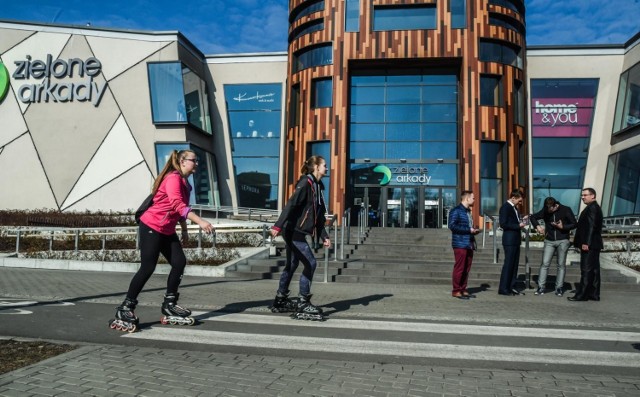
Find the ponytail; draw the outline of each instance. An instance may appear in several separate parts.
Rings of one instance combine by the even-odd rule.
[[[155,194],[159,188],[161,183],[167,174],[176,170],[180,172],[180,161],[186,157],[187,153],[195,153],[191,150],[186,149],[181,151],[173,150],[171,153],[169,158],[164,167],[155,180],[153,186],[152,190],[152,194],[156,195]]]
[[[304,175],[312,173],[314,170],[314,166],[317,166],[326,160],[321,156],[317,156],[315,155],[308,158],[303,165],[300,172]]]

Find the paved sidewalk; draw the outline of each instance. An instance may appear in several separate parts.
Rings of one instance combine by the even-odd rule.
[[[72,396],[79,395],[114,396],[294,396],[455,396],[640,396],[640,377],[571,374],[477,368],[457,368],[311,359],[307,360],[268,356],[115,346],[89,345],[29,367],[0,376],[0,396]],[[331,318],[394,319],[489,324],[581,327],[595,329],[610,328],[637,332],[640,326],[640,293],[603,290],[601,302],[570,302],[554,295],[534,296],[532,289],[524,296],[505,297],[474,284],[472,279],[469,286],[478,294],[476,299],[463,301],[451,298],[449,286],[344,284],[313,282],[314,302],[322,306]],[[96,302],[120,304],[132,274],[9,268],[0,268],[0,297]],[[266,312],[276,290],[277,280],[237,280],[220,278],[184,277],[181,289],[181,304],[196,309],[231,311]],[[166,275],[154,275],[139,298],[141,305],[159,307],[166,281]]]

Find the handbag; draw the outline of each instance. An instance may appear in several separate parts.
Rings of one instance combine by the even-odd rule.
[[[154,194],[152,193],[147,197],[145,198],[140,206],[136,211],[134,216],[135,220],[135,221],[138,225],[140,222],[140,217],[152,206],[153,202]]]

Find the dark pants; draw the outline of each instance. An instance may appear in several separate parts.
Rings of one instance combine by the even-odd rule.
[[[581,251],[580,260],[581,277],[579,290],[577,288],[575,297],[578,299],[600,299],[600,259],[599,261],[600,254],[600,250],[595,249],[591,249],[588,251]]]
[[[510,293],[512,289],[515,289],[519,262],[520,250],[520,245],[503,245],[505,258],[503,264],[498,292],[504,294]]]
[[[141,266],[132,279],[128,290],[127,297],[135,300],[154,271],[156,267],[160,252],[171,265],[171,270],[168,277],[167,284],[167,294],[176,294],[186,265],[186,258],[180,241],[176,233],[169,235],[165,235],[157,232],[143,223],[140,223],[139,231],[140,239]]]
[[[464,248],[453,248],[455,260],[452,276],[452,294],[461,293],[467,290],[468,277],[472,263],[473,257],[473,250]]]
[[[286,233],[282,236],[286,244],[286,260],[285,267],[281,275],[279,282],[278,292],[282,294],[287,294],[289,290],[289,286],[293,276],[300,262],[302,262],[304,268],[300,277],[299,288],[299,292],[301,296],[306,296],[310,294],[310,287],[317,264],[315,257],[307,241],[298,239],[293,240],[290,233]]]

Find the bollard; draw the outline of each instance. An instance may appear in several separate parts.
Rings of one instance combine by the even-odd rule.
[[[346,223],[346,218],[344,215],[342,219],[341,232],[341,241],[340,245],[341,255],[341,260],[344,260],[344,239]]]
[[[102,250],[104,251],[106,247],[106,236],[104,233],[102,236]]]
[[[338,229],[336,223],[335,225],[335,217],[334,219],[334,261],[337,261],[338,259],[338,249],[337,251],[338,244],[337,246],[338,242],[337,238],[338,236]],[[333,216],[336,217],[338,216],[336,215]]]
[[[50,232],[49,245],[49,252],[52,252],[53,250],[53,240],[54,232],[52,231]]]
[[[76,254],[78,252],[79,244],[79,230],[76,230],[75,233],[75,250]]]

